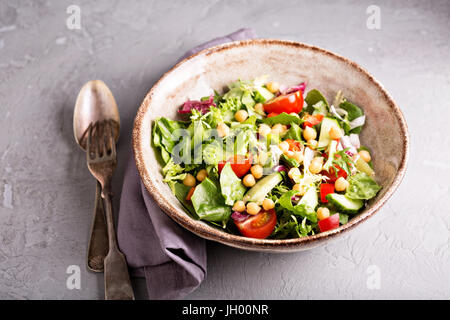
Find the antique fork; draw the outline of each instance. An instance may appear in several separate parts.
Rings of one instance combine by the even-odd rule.
[[[117,163],[115,144],[111,122],[106,120],[101,122],[91,123],[88,129],[87,146],[87,161],[88,167],[93,176],[99,181],[102,187],[101,195],[103,199],[104,203],[108,233],[109,250],[104,262],[105,300],[134,300],[134,295],[129,276],[128,269],[125,257],[119,250],[114,226],[111,196],[111,179]]]

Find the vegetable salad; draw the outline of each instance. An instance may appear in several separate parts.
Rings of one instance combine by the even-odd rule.
[[[292,87],[285,87],[261,77],[250,81],[239,80],[231,84],[223,95],[216,92],[199,100],[188,100],[180,107],[179,112],[184,120],[160,118],[153,123],[152,136],[153,145],[159,152],[164,178],[179,201],[193,218],[203,220],[229,232],[255,238],[285,239],[308,236],[337,228],[363,209],[367,201],[376,196],[381,187],[375,182],[370,150],[360,144],[359,135],[365,123],[365,115],[361,108],[347,100],[341,91],[337,92],[333,102],[329,103],[318,89],[306,90],[306,82]]]

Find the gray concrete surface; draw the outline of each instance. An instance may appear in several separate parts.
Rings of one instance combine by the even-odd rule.
[[[89,79],[102,79],[110,86],[118,102],[123,123],[119,161],[122,165],[129,154],[122,146],[129,137],[135,112],[148,89],[186,50],[213,37],[223,35],[245,26],[253,27],[261,37],[298,40],[332,50],[361,64],[385,85],[404,112],[411,132],[411,155],[407,175],[397,192],[378,214],[341,240],[307,252],[276,255],[244,252],[213,243],[208,243],[208,274],[204,284],[187,298],[282,299],[443,298],[450,298],[450,189],[450,135],[448,131],[450,91],[450,1],[444,1],[237,1],[43,1],[10,1],[0,0],[0,299],[100,299],[103,295],[102,277],[85,270],[85,255],[94,197],[94,183],[86,168],[84,155],[75,144],[72,133],[72,113],[77,91]],[[72,3],[81,7],[81,30],[71,30],[66,27],[66,8]],[[68,290],[66,286],[68,265],[81,266],[81,289]],[[378,5],[381,11],[381,29],[367,29],[368,5]],[[137,297],[146,297],[142,281],[136,281]],[[121,166],[114,182],[117,188],[124,170]]]

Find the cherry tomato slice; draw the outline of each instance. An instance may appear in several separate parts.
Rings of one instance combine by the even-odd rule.
[[[267,211],[262,211],[256,215],[252,216],[242,222],[238,222],[234,221],[240,232],[244,236],[254,238],[263,239],[268,237],[273,231],[277,221],[276,210],[272,209]]]
[[[320,192],[321,202],[324,203],[328,203],[328,201],[326,198],[327,195],[333,193],[334,193],[334,188],[335,190],[334,184],[328,183],[322,183],[320,186]]]
[[[323,114],[319,114],[313,115],[306,114],[302,119],[304,120],[303,125],[302,123],[303,127],[304,128],[308,126],[308,127],[312,127],[318,124],[323,120],[324,116]]]
[[[269,113],[267,116],[267,118],[273,117],[278,115],[278,113],[272,112],[273,113]]]
[[[251,156],[247,158],[241,155],[235,155],[234,157],[230,157],[228,160],[219,162],[218,167],[219,175],[227,162],[229,162],[233,171],[236,175],[239,178],[245,175],[250,169],[252,165],[252,158]]]
[[[325,219],[319,221],[318,224],[320,231],[323,232],[334,229],[339,227],[339,214],[337,213],[335,214],[334,214]]]
[[[287,139],[284,141],[288,142],[289,146],[289,150],[292,151],[300,151],[302,150],[302,146],[300,142],[292,139]]]
[[[271,100],[264,104],[264,108],[265,112],[269,113],[275,113],[280,114],[284,112],[289,114],[290,113],[300,113],[303,107],[303,98],[302,93],[300,90],[293,93],[285,95],[281,95],[272,100]]]
[[[324,170],[319,173],[329,178],[328,182],[333,183],[335,183],[337,179],[341,177],[346,178],[347,178],[347,174],[345,170],[343,170],[340,166],[336,165],[335,166],[339,169],[336,176],[335,170],[332,166],[329,170],[329,171]]]

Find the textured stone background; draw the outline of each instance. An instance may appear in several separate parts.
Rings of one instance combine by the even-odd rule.
[[[213,243],[208,243],[208,276],[200,288],[188,297],[194,299],[217,298],[305,299],[314,298],[450,298],[450,189],[450,136],[448,131],[450,91],[450,1],[338,1],[331,3],[323,1],[68,1],[10,1],[0,0],[0,299],[95,299],[103,297],[102,276],[89,273],[85,268],[85,252],[93,207],[94,183],[86,168],[84,153],[75,145],[72,132],[72,114],[77,92],[87,80],[101,78],[110,86],[118,102],[123,123],[120,163],[128,156],[122,145],[128,139],[136,110],[148,89],[185,51],[202,42],[246,26],[253,27],[261,37],[298,40],[332,50],[361,64],[385,85],[404,112],[411,132],[411,155],[407,175],[395,195],[377,215],[337,242],[306,252],[276,255],[244,252]],[[66,290],[66,268],[70,265],[81,265],[81,290]],[[66,9],[71,3],[81,7],[81,30],[68,30]],[[368,30],[366,9],[371,3],[381,7],[381,30]],[[371,265],[377,266],[381,276],[381,289],[369,290],[367,286]],[[138,296],[145,297],[142,281],[136,281]],[[121,166],[116,177],[116,187],[124,171]]]

